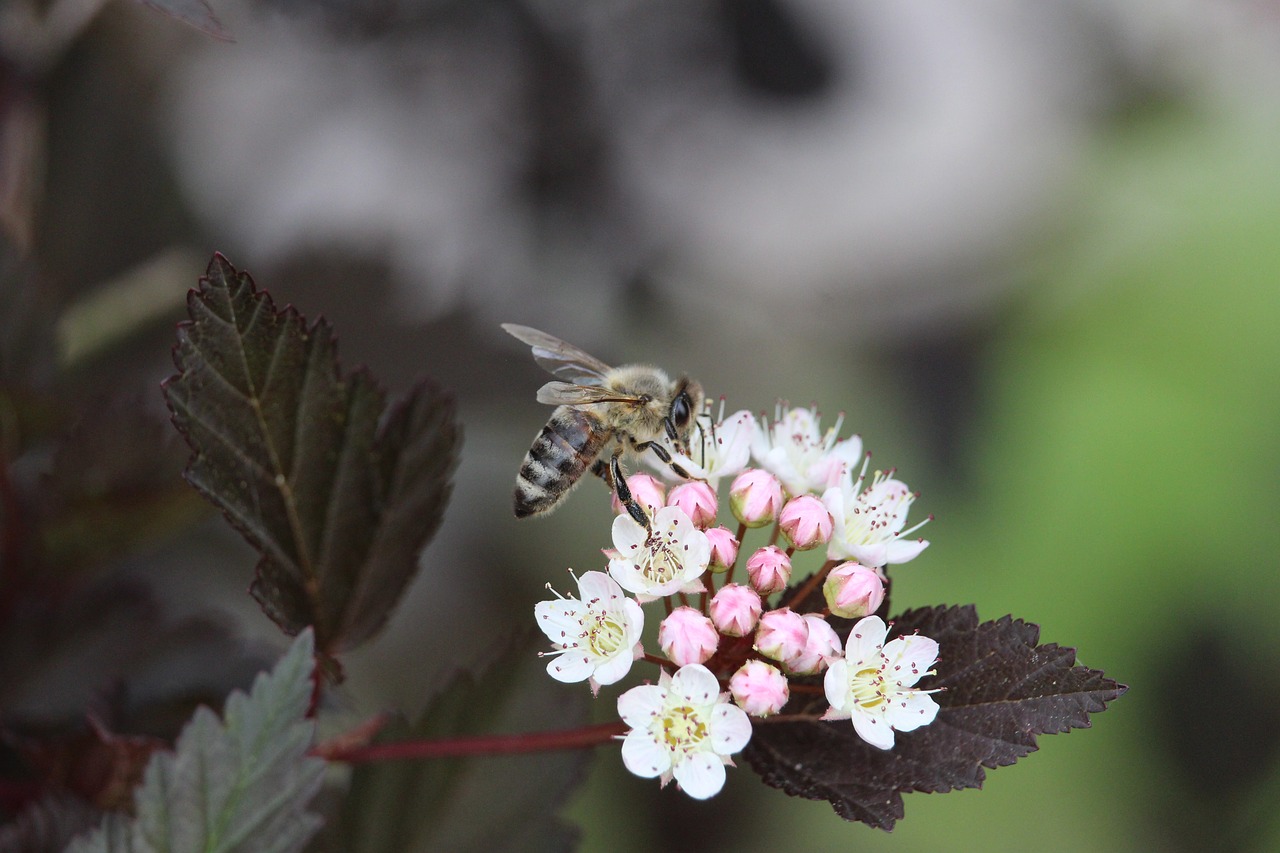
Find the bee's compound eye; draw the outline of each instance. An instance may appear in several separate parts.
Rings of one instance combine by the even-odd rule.
[[[672,403],[670,413],[670,417],[673,423],[679,428],[685,427],[689,422],[691,415],[692,402],[687,392],[681,391],[675,398]]]

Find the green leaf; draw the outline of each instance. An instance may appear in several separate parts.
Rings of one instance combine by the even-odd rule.
[[[408,853],[443,850],[497,850],[547,853],[574,849],[578,830],[555,816],[560,806],[581,779],[590,753],[582,749],[526,755],[416,761],[383,761],[357,766],[334,836],[336,850],[358,850],[362,853]],[[412,727],[403,722],[386,727],[379,735],[378,742],[570,728],[585,724],[589,699],[586,689],[572,692],[546,675],[544,661],[528,651],[529,642],[513,644],[512,650],[481,675],[460,674],[454,677]]]
[[[194,451],[185,475],[262,554],[252,592],[269,616],[290,635],[314,625],[318,648],[329,655],[354,647],[380,629],[417,568],[417,554],[440,526],[461,439],[451,397],[431,382],[421,381],[406,397],[388,408],[384,394],[366,371],[340,375],[332,327],[320,319],[308,328],[293,307],[277,312],[271,297],[216,254],[198,288],[187,297],[191,321],[181,326],[174,358],[180,373],[164,384],[174,422]]]
[[[270,674],[260,674],[249,695],[236,691],[228,698],[222,721],[208,708],[200,707],[179,738],[174,753],[156,753],[148,764],[142,785],[135,793],[136,819],[109,818],[96,832],[73,843],[67,853],[114,851],[173,853],[228,851],[284,853],[301,850],[322,821],[306,807],[320,786],[326,763],[309,755],[315,724],[306,717],[313,689],[314,647],[312,632],[303,632]]]

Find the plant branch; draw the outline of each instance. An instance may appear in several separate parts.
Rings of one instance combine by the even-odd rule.
[[[615,722],[575,729],[510,735],[488,735],[350,746],[341,737],[316,746],[311,753],[328,760],[355,764],[375,761],[509,755],[591,747],[606,743],[626,733],[626,724]]]
[[[829,558],[820,569],[816,572],[781,606],[792,607],[798,607],[826,577],[829,572],[839,563],[835,560]]]

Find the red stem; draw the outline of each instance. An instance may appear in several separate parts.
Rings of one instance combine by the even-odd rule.
[[[805,584],[801,587],[781,606],[794,607],[802,603],[810,594],[825,578],[830,571],[839,563],[835,560],[827,560],[821,568],[811,576]]]
[[[660,657],[649,653],[645,653],[643,659],[648,662],[655,664],[662,668],[674,667],[673,663],[666,658]]]
[[[328,760],[350,763],[361,763],[374,761],[509,755],[590,747],[604,744],[627,732],[624,722],[614,722],[576,729],[511,735],[481,735],[435,740],[407,741],[350,747],[321,744],[313,749],[313,753]]]

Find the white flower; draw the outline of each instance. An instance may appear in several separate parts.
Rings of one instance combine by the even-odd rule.
[[[700,663],[681,667],[673,677],[663,671],[658,685],[645,685],[633,688],[620,696],[618,702],[619,716],[632,729],[625,735],[621,751],[624,764],[629,771],[644,778],[660,777],[663,785],[674,778],[685,793],[697,799],[706,799],[720,792],[725,780],[725,766],[733,763],[729,757],[744,748],[753,732],[747,713],[728,702],[728,694],[721,693],[717,678]]]
[[[560,596],[555,600],[539,602],[534,609],[538,625],[554,645],[555,651],[546,654],[552,657],[547,666],[548,673],[556,680],[567,683],[589,680],[594,693],[602,685],[613,684],[627,674],[634,660],[643,655],[640,640],[644,619],[642,610],[636,601],[625,597],[620,586],[604,572],[590,571],[577,579],[581,599]]]
[[[820,419],[815,409],[783,409],[780,403],[773,423],[762,422],[764,427],[757,431],[752,446],[752,453],[759,465],[777,476],[791,496],[809,493],[818,493],[836,483],[842,475],[850,469],[862,455],[862,441],[857,435],[843,440],[836,440],[843,421],[843,413],[838,417],[835,425],[822,434],[819,429]]]
[[[931,669],[938,657],[937,641],[918,635],[907,635],[885,643],[888,628],[878,616],[868,616],[855,624],[845,645],[844,656],[833,661],[828,668],[824,682],[825,694],[831,706],[822,719],[852,719],[857,735],[873,746],[886,750],[894,746],[894,731],[910,731],[933,722],[939,707],[928,693],[935,692],[912,687],[922,676],[935,674]]]
[[[719,420],[711,427],[705,429],[700,419],[690,438],[690,455],[672,453],[673,458],[692,478],[706,481],[713,490],[717,490],[721,478],[738,474],[747,466],[757,429],[754,417],[748,410],[740,410],[724,418],[722,400]],[[670,467],[665,463],[650,459],[659,470],[671,474]]]
[[[834,530],[827,549],[828,557],[835,560],[853,559],[865,566],[877,568],[890,564],[901,564],[915,558],[929,545],[928,540],[907,538],[931,519],[926,519],[903,531],[909,508],[917,496],[902,482],[890,477],[889,473],[877,471],[871,484],[863,489],[867,464],[865,461],[857,478],[847,477],[841,485],[830,488],[821,496],[834,521]]]
[[[678,592],[700,592],[704,590],[699,578],[707,568],[710,557],[710,543],[705,533],[695,527],[686,514],[677,507],[665,507],[657,511],[648,530],[625,513],[614,518],[612,530],[614,550],[610,555],[609,572],[622,588],[637,595],[641,602],[663,597]]]

